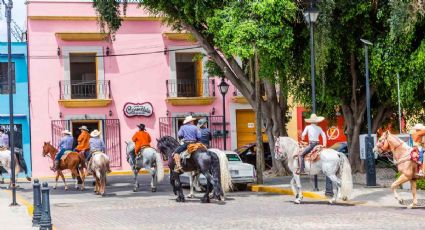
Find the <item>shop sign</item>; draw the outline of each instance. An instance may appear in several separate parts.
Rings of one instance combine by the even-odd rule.
[[[124,105],[124,109],[123,109],[125,116],[129,117],[140,116],[148,117],[152,116],[153,112],[153,108],[152,104],[148,102],[142,103],[133,103],[129,102]]]

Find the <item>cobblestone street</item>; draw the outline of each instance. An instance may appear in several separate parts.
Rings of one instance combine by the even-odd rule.
[[[52,217],[55,227],[60,230],[75,229],[192,229],[331,229],[420,229],[423,224],[420,218],[412,218],[412,216],[421,216],[425,215],[425,209],[420,208],[411,210],[397,206],[395,202],[393,207],[374,207],[365,205],[355,206],[346,204],[336,205],[330,205],[323,201],[305,199],[304,205],[293,205],[291,196],[275,195],[263,193],[243,192],[237,192],[229,193],[225,205],[214,202],[210,204],[201,204],[199,200],[201,194],[197,194],[197,198],[190,199],[185,203],[176,203],[167,179],[160,186],[157,193],[150,192],[148,176],[140,176],[141,192],[132,193],[131,176],[114,176],[109,178],[109,185],[107,189],[107,196],[102,198],[93,194],[91,185],[83,192],[74,190],[64,191],[63,186],[59,186],[57,190],[51,190],[51,199]],[[26,199],[32,202],[31,191],[28,183],[21,186],[18,193]],[[92,183],[86,181],[87,185]]]

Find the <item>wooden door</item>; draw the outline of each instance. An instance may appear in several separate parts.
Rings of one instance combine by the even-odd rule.
[[[238,148],[244,145],[257,142],[256,141],[256,133],[255,112],[252,110],[237,110],[236,113],[237,142],[237,146]],[[267,142],[267,138],[264,131],[264,127],[263,129],[263,141]]]

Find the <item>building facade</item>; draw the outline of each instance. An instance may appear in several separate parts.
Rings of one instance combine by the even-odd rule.
[[[30,128],[30,118],[28,98],[28,83],[27,60],[27,44],[24,42],[12,42],[12,76],[13,90],[14,112],[15,148],[23,152],[24,158],[27,163],[28,170],[28,174],[31,175],[32,169],[31,161]],[[8,47],[6,42],[0,42],[0,120],[0,126],[4,128],[5,133],[9,134],[10,130],[9,110],[8,63]]]
[[[90,1],[29,0],[27,5],[28,21],[28,42],[31,109],[32,133],[31,137],[33,157],[34,175],[48,175],[51,162],[40,155],[43,142],[50,141],[57,146],[62,129],[70,129],[75,137],[79,134],[78,126],[86,125],[90,130],[99,129],[105,141],[113,170],[126,170],[131,169],[126,161],[125,144],[137,130],[137,125],[141,123],[145,124],[153,139],[152,145],[156,147],[156,138],[166,135],[175,136],[185,116],[190,115],[200,118],[206,117],[213,132],[212,147],[223,148],[223,123],[222,98],[218,86],[221,80],[207,75],[205,68],[208,56],[189,33],[178,33],[163,25],[160,18],[153,17],[131,2],[121,27],[113,37],[100,31],[95,12]],[[236,92],[231,85],[225,99],[228,138],[227,149],[233,149],[248,142],[255,142],[255,117],[251,108]]]

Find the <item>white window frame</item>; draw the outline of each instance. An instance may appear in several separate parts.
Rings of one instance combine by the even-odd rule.
[[[206,64],[208,60],[207,54],[203,48],[199,48],[198,46],[168,46],[167,49],[169,50],[169,54],[170,76],[170,80],[174,80],[174,82],[177,78],[176,65],[176,53],[199,53],[203,54],[202,63],[202,79],[204,80],[208,80],[208,74],[205,70]],[[209,81],[204,81],[206,82],[203,86],[203,96],[205,97],[209,95]],[[177,97],[177,92],[172,92],[171,94],[170,92],[170,97]]]
[[[104,65],[103,52],[103,46],[62,46],[61,49],[62,54],[64,58],[63,57],[64,75],[64,80],[67,81],[71,81],[70,62],[70,54],[73,53],[96,53],[97,82],[98,81],[104,81],[105,79]],[[97,99],[106,99],[106,95],[102,92],[98,92],[97,97]],[[71,98],[71,94],[67,95],[66,94],[64,100],[70,100]],[[68,92],[70,92],[70,88],[66,90],[68,90]]]

